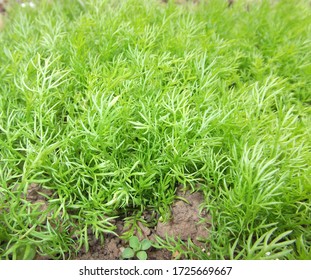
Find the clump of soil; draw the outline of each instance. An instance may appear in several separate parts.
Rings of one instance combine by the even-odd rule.
[[[104,244],[101,244],[100,240],[96,239],[96,238],[91,232],[89,235],[89,250],[87,253],[84,247],[81,250],[74,259],[81,260],[116,260],[120,259],[120,249],[122,246],[121,242],[123,241],[118,237],[111,234],[106,234],[104,238]]]
[[[27,189],[26,200],[30,202],[30,203],[34,205],[36,204],[40,204],[40,205],[39,209],[43,212],[44,211],[48,208],[48,198],[52,196],[54,191],[43,188],[40,184],[32,183],[30,184],[29,184]]]
[[[187,192],[183,194],[180,192],[176,194],[181,197],[187,201],[180,200],[174,203],[172,207],[172,219],[167,223],[159,222],[156,228],[156,234],[162,238],[166,238],[166,236],[175,237],[179,237],[181,240],[186,241],[189,239],[195,244],[199,246],[201,245],[200,240],[208,239],[208,229],[210,226],[211,217],[204,211],[200,212],[199,210],[200,206],[204,200],[203,194],[199,192],[193,193]]]

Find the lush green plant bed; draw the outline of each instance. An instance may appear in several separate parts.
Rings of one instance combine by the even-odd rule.
[[[156,246],[174,251],[178,248],[181,256],[188,258],[213,259],[311,259],[310,199],[311,195],[310,169],[311,15],[310,1],[253,1],[238,1],[228,9],[226,1],[202,1],[198,4],[177,5],[171,2],[165,4],[158,1],[40,1],[35,8],[15,6],[9,8],[0,38],[0,253],[2,259],[33,258],[36,253],[54,258],[73,258],[81,246],[88,248],[90,230],[100,239],[106,233],[115,231],[114,218],[131,221],[133,227],[146,210],[162,220],[168,220],[178,183],[204,195],[203,207],[212,217],[209,238],[203,242],[204,250],[189,241],[161,240]]]

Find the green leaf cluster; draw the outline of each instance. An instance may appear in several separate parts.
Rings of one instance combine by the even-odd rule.
[[[141,241],[140,242],[137,236],[132,236],[129,240],[129,247],[125,248],[123,252],[122,253],[122,258],[125,259],[131,259],[135,257],[135,256],[140,260],[145,260],[149,257],[148,256],[146,251],[152,246],[151,242],[147,239],[144,239]]]

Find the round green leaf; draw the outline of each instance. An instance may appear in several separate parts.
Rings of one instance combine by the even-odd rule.
[[[137,253],[137,258],[140,260],[147,260],[147,253],[144,251],[140,251],[138,252]]]
[[[144,239],[141,243],[141,250],[148,250],[151,246],[152,245],[150,241],[146,239]]]
[[[135,251],[141,250],[140,249],[140,245],[141,247],[139,240],[136,236],[132,236],[129,240],[129,244],[131,248]]]
[[[134,251],[130,248],[125,248],[123,252],[122,253],[122,258],[127,259],[133,258],[134,256]]]

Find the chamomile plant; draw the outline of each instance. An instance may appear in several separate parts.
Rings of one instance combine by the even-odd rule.
[[[170,212],[179,185],[204,194],[203,206],[211,215],[211,225],[205,253],[196,254],[199,258],[228,259],[261,258],[276,257],[282,259],[311,259],[310,141],[311,43],[310,37],[311,11],[308,0],[286,1],[237,1],[229,8],[225,0],[198,1],[197,5],[188,0],[184,5],[145,0],[115,1],[85,0],[65,1],[34,1],[35,7],[24,8],[13,1],[5,16],[5,24],[0,32],[0,259],[33,258],[36,254],[55,259],[73,259],[82,248],[89,250],[91,237],[104,242],[107,234],[115,234],[118,218],[122,222],[140,219],[146,211],[154,212],[154,221],[147,221],[153,228],[159,217],[163,223],[171,218]],[[186,248],[187,258],[194,258],[195,244],[169,239],[159,244],[173,252]],[[37,201],[29,200],[30,184],[39,184],[45,208],[40,211]],[[130,248],[138,258],[146,247],[139,243]]]

